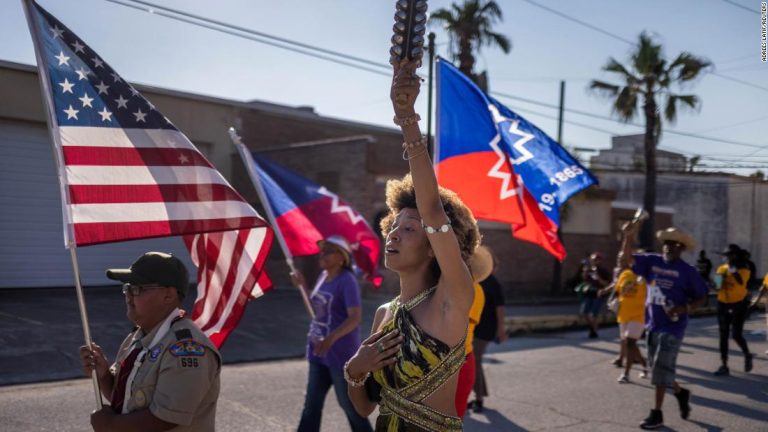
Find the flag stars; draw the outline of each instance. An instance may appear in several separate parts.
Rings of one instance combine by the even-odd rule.
[[[60,51],[60,54],[57,56],[55,56],[56,60],[57,58],[59,62],[58,66],[65,65],[69,66],[68,60],[69,62],[70,57],[64,55],[63,51]]]
[[[111,115],[112,117],[112,113],[107,110],[105,106],[103,109],[103,110],[98,112],[98,113],[101,117],[102,121],[107,122],[105,121],[109,121],[111,122],[112,120]]]
[[[129,88],[132,94],[132,96],[136,96],[140,94],[139,93],[135,88],[131,86]]]
[[[86,69],[81,68],[81,69],[76,70],[76,72],[78,76],[78,80],[87,80],[87,77],[90,72],[85,70]]]
[[[94,99],[89,97],[86,92],[83,96],[84,97],[78,98],[82,103],[83,104],[83,108],[88,107],[93,108],[92,104],[91,103]]]
[[[58,37],[62,37],[64,32],[64,30],[57,27],[59,26],[55,25],[54,26],[54,27],[48,29],[52,32],[52,36],[55,40]]]
[[[189,157],[183,154],[180,154],[178,158],[180,163],[182,164],[186,164],[189,163]]]
[[[113,77],[115,83],[120,82],[123,80],[119,77],[119,75],[115,73],[114,73],[109,74]]]
[[[95,68],[103,68],[103,66],[104,62],[98,57],[94,57],[92,60]]]
[[[100,84],[95,86],[98,90],[98,93],[107,95],[109,86],[107,85],[106,85],[102,80]]]
[[[74,83],[70,83],[66,77],[64,81],[64,82],[58,84],[63,87],[62,88],[62,93],[66,93],[68,92],[73,94],[72,88],[74,85]]]
[[[84,50],[85,46],[79,43],[80,42],[76,40],[74,44],[72,44],[72,46],[74,49],[75,53],[81,52],[84,53]]]
[[[136,117],[136,122],[146,122],[145,118],[147,114],[142,112],[141,109],[138,109],[138,111],[132,114]]]
[[[73,118],[78,121],[77,113],[80,111],[74,109],[70,103],[68,109],[62,111],[67,114],[67,118],[68,120]]]
[[[122,97],[124,96],[121,95],[120,94],[118,99],[115,99],[115,101],[118,105],[118,110],[119,108],[123,108],[127,109],[127,104],[128,100]]]

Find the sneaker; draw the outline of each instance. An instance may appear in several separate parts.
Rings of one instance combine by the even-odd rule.
[[[590,339],[594,339],[598,338],[598,333],[594,331],[590,330],[588,337]]]
[[[618,368],[619,368],[623,367],[623,363],[621,358],[616,358],[610,363],[613,365]]]
[[[648,377],[648,371],[644,369],[638,375],[639,378],[642,379],[647,379]]]
[[[723,365],[720,368],[713,373],[716,376],[729,376],[729,369],[727,366]]]
[[[617,381],[620,383],[630,383],[630,380],[628,375],[627,374],[624,374],[620,375]]]
[[[650,413],[646,419],[640,424],[640,427],[645,430],[650,430],[657,429],[663,426],[663,414],[661,410],[655,410],[651,409]]]
[[[683,388],[679,392],[674,395],[678,402],[680,411],[680,415],[682,419],[688,419],[691,409],[689,401],[690,401],[690,394],[691,394],[689,390]]]
[[[749,353],[745,357],[745,364],[744,368],[745,372],[750,372],[753,368],[753,360],[754,354]]]

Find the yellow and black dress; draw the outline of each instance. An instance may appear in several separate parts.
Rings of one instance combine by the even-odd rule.
[[[464,339],[452,348],[443,342],[425,333],[415,322],[410,314],[411,310],[433,293],[436,287],[432,287],[404,304],[400,304],[399,297],[392,301],[389,306],[394,318],[381,328],[386,332],[398,329],[404,338],[402,347],[396,355],[397,360],[394,364],[374,372],[373,377],[381,387],[380,414],[376,422],[376,432],[451,432],[463,430],[462,420],[457,417],[443,414],[421,402],[437,390],[452,376],[460,370],[464,360]]]

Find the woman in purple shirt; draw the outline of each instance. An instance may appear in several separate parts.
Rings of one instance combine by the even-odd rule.
[[[356,412],[348,396],[343,370],[343,366],[356,352],[360,344],[359,326],[361,321],[362,312],[360,290],[354,274],[351,270],[351,250],[346,240],[340,236],[331,236],[317,243],[320,248],[319,264],[322,270],[311,292],[307,292],[311,302],[315,316],[311,322],[308,335],[306,355],[309,361],[309,373],[304,406],[300,423],[298,428],[299,432],[315,432],[320,430],[323,404],[329,390],[332,385],[338,401],[346,415],[352,431],[373,431],[369,421]],[[305,287],[303,275],[297,273],[293,275],[294,285]]]

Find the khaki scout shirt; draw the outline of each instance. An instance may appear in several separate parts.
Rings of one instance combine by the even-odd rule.
[[[150,347],[136,373],[131,389],[130,397],[124,402],[129,413],[147,408],[156,418],[179,425],[171,430],[175,432],[215,431],[215,414],[220,385],[221,356],[213,344],[190,319],[181,318],[174,321],[166,335],[154,346]],[[160,323],[146,336],[139,328],[127,336],[118,351],[116,360],[111,369],[116,378],[119,374],[121,361],[127,357],[137,343],[142,347],[151,343],[162,323]]]

